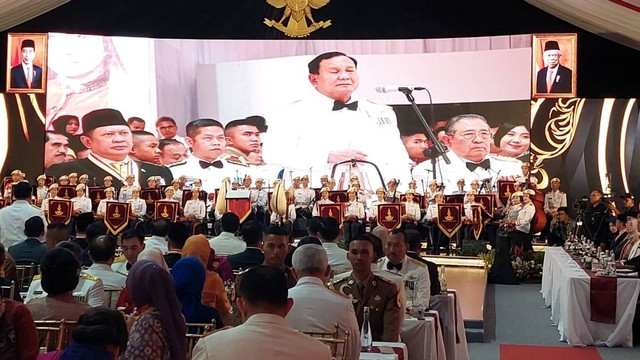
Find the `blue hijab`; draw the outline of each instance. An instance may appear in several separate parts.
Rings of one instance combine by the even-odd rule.
[[[216,327],[219,328],[223,326],[222,322],[216,309],[206,306],[202,304],[202,295],[206,274],[205,269],[200,260],[195,257],[185,257],[180,260],[172,267],[171,271],[174,281],[176,294],[182,306],[182,312],[187,323],[211,323],[214,319],[216,322]]]

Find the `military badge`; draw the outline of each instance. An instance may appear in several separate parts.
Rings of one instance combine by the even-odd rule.
[[[292,37],[306,37],[314,31],[332,25],[331,20],[316,22],[311,13],[311,9],[319,9],[328,4],[330,0],[267,0],[267,3],[279,9],[284,7],[284,13],[282,17],[279,21],[272,20],[265,18],[263,23],[269,27],[273,27],[281,31],[286,35]],[[310,25],[306,24],[308,19],[311,23]],[[283,23],[288,19],[286,25]]]

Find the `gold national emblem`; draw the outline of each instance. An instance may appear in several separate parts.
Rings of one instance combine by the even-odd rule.
[[[451,221],[455,218],[452,216],[451,209],[447,209],[447,215],[443,218],[448,221]]]
[[[279,21],[272,20],[265,18],[264,22],[267,26],[276,28],[285,34],[291,37],[305,37],[314,31],[331,25],[331,20],[316,22],[311,13],[311,9],[319,9],[328,4],[330,0],[266,0],[268,4],[279,9],[284,7],[284,13],[282,17]],[[311,23],[309,26],[307,23],[307,18]],[[288,19],[285,26],[284,23]]]

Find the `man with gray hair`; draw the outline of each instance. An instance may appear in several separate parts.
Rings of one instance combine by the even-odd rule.
[[[325,282],[331,271],[326,252],[322,246],[314,244],[307,244],[297,248],[293,255],[292,261],[293,267],[293,273],[297,280],[297,285],[289,290],[289,298],[294,299],[293,306],[286,317],[287,322],[295,329],[302,330],[312,330],[333,331],[337,323],[342,331],[349,331],[349,341],[348,345],[349,359],[358,359],[361,347],[357,319],[350,300],[326,288]],[[339,349],[338,357],[342,350]]]

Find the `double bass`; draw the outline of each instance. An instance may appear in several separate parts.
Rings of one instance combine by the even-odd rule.
[[[536,210],[534,215],[531,221],[530,234],[535,234],[542,231],[545,227],[547,220],[546,214],[544,211],[544,194],[540,191],[536,189],[532,189],[535,193],[532,199],[532,203],[534,204]]]

